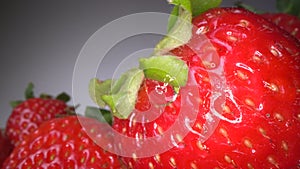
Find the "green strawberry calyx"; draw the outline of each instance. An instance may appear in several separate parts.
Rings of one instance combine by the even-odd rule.
[[[171,0],[167,2],[175,6],[174,7],[170,16],[167,29],[167,34],[155,47],[153,54],[149,57],[139,59],[139,67],[131,69],[121,75],[119,79],[110,79],[103,81],[101,81],[96,78],[91,78],[89,85],[89,94],[92,99],[102,110],[108,107],[114,116],[123,119],[127,119],[135,107],[136,101],[138,96],[138,92],[145,78],[155,80],[169,85],[173,87],[175,92],[179,92],[180,88],[186,85],[188,77],[188,65],[182,60],[179,57],[167,54],[171,50],[187,43],[192,38],[192,18],[197,15],[211,8],[219,6],[222,0],[213,0],[209,1],[205,0]]]
[[[112,112],[116,117],[123,118],[127,118],[134,108],[139,89],[141,84],[142,84],[144,77],[143,71],[137,68],[135,68],[128,71],[122,75],[121,76],[118,80],[114,81],[112,81],[111,86],[111,92],[110,94],[102,95],[102,100],[110,107]]]
[[[107,124],[112,125],[112,116],[111,112],[105,109],[89,106],[87,106],[85,110],[85,112],[84,116],[87,117],[95,119],[103,123],[109,123]]]
[[[188,67],[185,62],[182,61],[176,57],[171,55],[165,55],[161,56],[155,56],[148,58],[141,58],[140,61],[140,67],[144,72],[144,73],[147,78],[155,80],[166,83],[174,87],[178,87],[185,86],[186,82],[187,82],[188,72]]]
[[[26,88],[24,93],[25,99],[26,100],[33,98],[35,98],[34,89],[34,84],[31,82],[29,82]],[[69,101],[70,101],[70,97],[67,93],[63,92],[59,94],[55,97],[56,100],[60,100],[66,103]],[[14,100],[16,101],[11,101],[10,104],[12,108],[14,108],[16,107],[24,101],[25,100]],[[46,99],[51,99],[54,97],[50,95],[45,93],[41,93],[39,97],[39,98]]]
[[[143,58],[140,60],[140,64],[139,68],[134,68],[129,70],[121,75],[119,79],[113,80],[100,81],[95,78],[91,79],[89,85],[89,92],[92,99],[100,108],[104,108],[108,106],[115,117],[126,119],[134,109],[139,89],[145,78],[147,78],[163,82],[169,84],[175,88],[179,88],[186,85],[188,74],[188,68],[185,62],[174,56],[168,55],[169,56],[164,55],[162,56],[152,56],[148,58]]]
[[[279,12],[285,13],[296,16],[299,18],[300,18],[300,1],[298,0],[277,0],[276,3],[277,8]]]
[[[158,55],[164,54],[173,49],[187,43],[191,38],[192,36],[192,26],[193,28],[192,20],[193,16],[196,16],[202,13],[211,8],[218,7],[222,1],[223,0],[209,0],[211,1],[203,0],[169,0],[168,2],[173,5],[174,5],[174,7],[170,15],[167,30],[167,34],[156,46],[154,52],[157,56]]]

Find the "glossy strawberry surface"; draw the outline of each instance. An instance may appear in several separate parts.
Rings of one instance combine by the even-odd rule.
[[[67,114],[67,107],[66,103],[60,100],[52,99],[36,98],[32,98],[24,101],[16,107],[14,108],[7,122],[6,129],[6,133],[12,144],[17,145],[22,141],[32,132],[37,129],[40,124],[45,121],[53,118],[57,115]]]
[[[300,40],[300,19],[297,17],[289,14],[281,13],[266,13],[261,15],[273,22],[280,27],[288,32],[294,36],[299,40]]]
[[[199,95],[198,101],[199,107],[196,119],[185,119],[182,128],[188,128],[190,132],[186,136],[172,135],[170,139],[174,141],[173,148],[161,153],[154,154],[150,157],[139,158],[134,152],[131,157],[123,157],[123,161],[131,168],[165,168],[243,168],[247,169],[260,168],[291,168],[295,169],[300,167],[300,116],[299,112],[300,104],[300,44],[295,38],[261,16],[246,10],[235,8],[216,8],[208,11],[193,19],[193,36],[189,43],[173,50],[170,52],[185,61],[189,67],[189,76],[188,85],[196,81]],[[145,80],[144,84],[139,93],[136,109],[145,111],[151,108],[151,101],[157,103],[157,99],[151,99],[154,94],[165,107],[154,121],[135,121],[136,112],[132,114],[127,120],[115,118],[113,125],[115,129],[124,135],[140,139],[163,135],[176,121],[187,99],[183,97],[182,88],[175,100],[168,104],[166,98],[175,92],[171,89],[165,91],[163,97],[159,97],[160,93],[157,88],[165,85],[152,80]],[[218,91],[223,91],[225,96],[225,102],[220,105],[215,105]],[[202,135],[212,132],[205,140]],[[215,119],[216,124],[206,123]],[[213,77],[214,73],[218,75],[217,79]],[[218,109],[215,107],[222,107],[222,110]],[[119,138],[119,142],[125,141]],[[156,147],[149,147],[150,150]]]
[[[99,142],[103,143],[111,144],[111,138],[104,133],[101,133],[101,123],[94,119],[84,117],[68,116],[69,117],[55,118],[44,123],[27,138],[18,145],[3,165],[3,169],[22,168],[48,168],[59,169],[66,168],[64,169],[73,168],[71,169],[80,168],[88,168],[101,169],[105,168],[110,169],[122,168],[119,160],[117,156],[104,150],[96,144],[97,140],[90,139],[92,135],[97,136]]]

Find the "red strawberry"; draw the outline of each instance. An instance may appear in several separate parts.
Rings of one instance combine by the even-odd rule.
[[[60,95],[58,98],[52,98],[48,96],[39,98],[35,98],[32,92],[29,92],[29,90],[32,90],[32,84],[30,84],[26,93],[29,95],[25,101],[23,101],[13,108],[13,110],[7,122],[6,129],[6,134],[10,140],[13,145],[18,145],[20,141],[24,140],[26,136],[27,136],[37,128],[41,123],[45,121],[53,118],[57,115],[67,114],[68,107],[65,101],[60,100],[61,96],[65,97],[65,94]],[[69,99],[67,98],[66,102]]]
[[[234,4],[238,7],[244,8],[253,12],[261,14],[264,17],[277,25],[291,34],[299,40],[300,38],[300,20],[299,9],[300,1],[295,0],[297,1],[291,0],[293,1],[281,0],[277,0],[276,3],[277,11],[275,12],[268,12],[268,13],[261,11],[259,11],[253,7],[242,2],[243,1],[238,1]]]
[[[273,22],[280,27],[288,32],[294,36],[299,40],[300,40],[300,19],[297,17],[289,14],[283,13],[266,13],[261,15]]]
[[[274,168],[295,169],[300,167],[300,116],[299,112],[300,104],[300,43],[287,33],[261,16],[246,10],[235,8],[217,8],[208,11],[193,19],[194,28],[192,38],[187,44],[175,49],[170,52],[185,61],[189,67],[189,78],[187,86],[197,81],[200,98],[198,98],[199,104],[197,119],[185,119],[182,128],[188,128],[190,132],[184,137],[180,135],[170,135],[174,143],[174,147],[168,151],[148,157],[140,158],[133,153],[131,157],[123,157],[124,162],[131,168],[164,168],[194,168]],[[130,115],[128,119],[121,119],[115,118],[113,125],[114,129],[127,136],[136,138],[137,142],[142,139],[163,135],[178,119],[179,113],[190,100],[184,98],[184,86],[174,102],[166,104],[162,112],[158,112],[159,117],[153,121],[138,121],[134,118],[140,113],[136,111]],[[136,109],[144,111],[151,108],[149,101],[159,86],[165,85],[152,80],[145,80],[139,92]],[[219,86],[226,94],[226,103],[222,105],[223,111],[213,110],[217,105],[216,94],[212,90],[212,76],[208,76],[208,71],[212,72],[221,69],[223,73],[224,79],[217,79]],[[203,125],[216,119],[220,120],[215,130],[210,129],[215,124]],[[206,140],[201,137],[208,132],[214,132]],[[157,147],[149,147],[149,151]],[[171,94],[169,89],[166,95]],[[120,142],[125,141],[121,137]],[[208,40],[203,37],[204,34]]]
[[[55,168],[59,169],[64,168],[91,168],[100,169],[104,168],[111,169],[122,168],[119,160],[117,156],[104,150],[94,142],[98,140],[102,144],[111,144],[109,135],[107,135],[102,128],[102,124],[96,120],[91,118],[72,116],[68,116],[66,117],[58,118],[50,120],[44,123],[27,138],[18,145],[3,165],[3,169],[20,168]],[[91,136],[98,139],[96,140],[91,139]]]
[[[8,139],[5,135],[4,136],[2,131],[0,131],[0,167],[1,167],[6,158],[9,156],[13,148],[13,147],[10,143]]]

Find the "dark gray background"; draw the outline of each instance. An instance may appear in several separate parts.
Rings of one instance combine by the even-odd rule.
[[[0,65],[0,75],[1,79],[0,90],[0,127],[3,128],[11,110],[9,105],[9,101],[23,98],[24,89],[30,81],[35,83],[35,90],[37,94],[44,92],[55,94],[65,91],[71,94],[72,88],[72,76],[77,56],[85,43],[93,33],[106,24],[116,19],[126,15],[141,12],[159,12],[170,13],[172,7],[164,0],[111,0],[107,1],[101,0],[51,0],[46,1],[36,0],[18,1],[12,0],[0,1],[0,54],[1,58]],[[119,48],[117,57],[122,57],[123,51],[130,50],[130,46],[138,45],[140,49],[152,47],[160,37],[158,36],[151,36],[146,42],[144,38],[134,38],[133,44],[127,43],[124,47]],[[248,0],[243,1],[262,10],[271,11],[275,11],[275,0]],[[109,75],[114,71],[113,59],[106,64],[105,70],[101,70],[102,75]],[[232,6],[234,0],[224,0],[222,6]]]

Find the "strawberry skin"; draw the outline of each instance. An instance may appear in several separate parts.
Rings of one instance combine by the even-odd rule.
[[[55,168],[59,169],[64,168],[89,168],[100,169],[104,168],[111,169],[121,168],[122,167],[117,156],[105,151],[91,139],[90,134],[97,134],[97,138],[103,143],[110,144],[110,138],[103,133],[102,133],[97,129],[101,129],[101,123],[94,119],[84,117],[69,116],[50,120],[44,123],[25,140],[20,143],[14,150],[10,156],[5,162],[2,169],[21,168]],[[82,127],[83,123],[85,127]]]
[[[67,113],[67,107],[66,103],[60,100],[49,98],[31,98],[24,101],[20,104],[14,108],[11,114],[8,119],[6,129],[6,134],[11,141],[14,146],[18,145],[20,141],[24,140],[30,133],[37,129],[40,124],[45,121],[54,118],[56,115],[65,114]]]
[[[0,154],[0,168],[7,157],[8,157],[13,149],[13,147],[10,143],[9,139],[1,132],[3,131],[0,131],[0,151],[1,149]]]
[[[262,16],[268,19],[273,22],[280,27],[288,32],[294,36],[299,40],[300,40],[300,19],[297,17],[289,14],[283,13],[264,13],[266,14],[262,14]]]
[[[192,38],[189,43],[171,51],[172,54],[176,55],[189,65],[189,83],[196,79],[200,96],[200,103],[198,115],[194,125],[190,127],[190,131],[184,138],[180,136],[173,136],[179,142],[171,149],[163,153],[154,155],[151,157],[139,158],[132,154],[132,158],[122,157],[123,161],[131,168],[161,168],[165,169],[172,168],[243,168],[247,169],[260,168],[272,168],[295,169],[300,167],[300,116],[299,112],[300,104],[300,43],[289,34],[272,23],[267,21],[261,16],[243,9],[233,8],[217,8],[212,9],[193,19],[194,29]],[[144,123],[136,122],[133,115],[127,120],[115,118],[113,126],[119,132],[130,137],[139,138],[145,138],[162,135],[176,120],[180,110],[181,92],[175,101],[167,105],[158,118],[153,121]],[[226,93],[226,102],[221,112],[217,112],[218,118],[222,118],[213,133],[208,139],[203,141],[200,136],[205,132],[204,122],[210,119],[205,116],[212,111],[209,106],[213,95],[207,70],[220,66],[223,69],[227,86],[223,86]],[[159,83],[151,80],[146,80],[140,90],[136,110],[146,110],[151,106],[146,102],[150,100],[148,95],[155,90]],[[209,41],[203,38],[204,34]],[[216,60],[217,56],[221,58]]]

